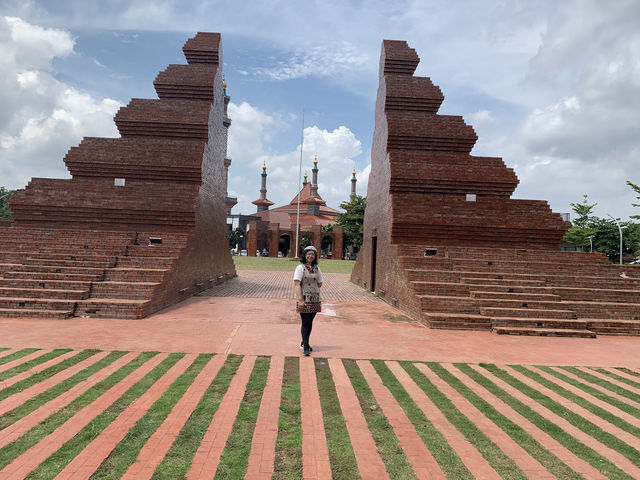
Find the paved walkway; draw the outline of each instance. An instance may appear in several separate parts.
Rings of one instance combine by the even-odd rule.
[[[378,408],[415,478],[458,478],[424,436],[425,424],[434,429],[459,460],[459,468],[482,480],[503,478],[510,468],[520,469],[529,479],[565,478],[534,450],[518,442],[524,434],[585,480],[609,478],[579,454],[555,432],[562,431],[611,463],[628,478],[640,478],[640,462],[632,454],[640,451],[640,338],[600,336],[596,339],[502,336],[486,332],[431,330],[348,282],[348,275],[326,274],[323,312],[316,317],[312,337],[313,357],[299,360],[302,477],[308,480],[332,477],[332,455],[327,432],[336,426],[325,420],[326,392],[319,392],[318,362],[326,363],[358,469],[363,479],[389,478],[387,454],[377,448],[380,439],[371,433],[370,409]],[[0,450],[70,404],[144,351],[157,350],[161,352],[110,387],[37,443],[0,466],[0,479],[22,479],[105,412],[130,388],[177,352],[187,353],[78,452],[57,474],[60,479],[89,478],[106,461],[145,413],[192,366],[199,353],[215,353],[139,451],[135,460],[122,471],[121,478],[150,479],[224,366],[234,353],[244,356],[202,438],[185,478],[212,478],[220,465],[259,355],[272,357],[247,457],[246,479],[266,479],[272,477],[278,446],[278,422],[287,362],[299,356],[299,318],[295,311],[291,275],[287,272],[240,271],[238,278],[142,320],[88,319],[49,320],[0,318],[0,347],[10,348],[0,352],[0,392],[17,389],[0,402],[0,419],[12,414],[15,408],[33,401],[50,388],[72,380],[76,374],[106,359],[111,350],[131,351],[0,430]],[[373,404],[364,404],[348,369],[357,368],[370,392]],[[565,408],[606,435],[597,438],[556,409]],[[70,365],[30,386],[18,389],[22,382],[66,363]],[[481,366],[481,362],[494,363],[517,383],[510,382]],[[471,440],[460,428],[461,417],[474,424],[477,431]],[[103,350],[73,364],[74,355],[87,347]],[[410,400],[427,422],[416,422],[403,404]],[[438,394],[426,390],[406,368],[415,368]],[[43,349],[20,358],[1,360],[28,346]],[[552,365],[554,368],[528,367],[539,381],[510,365]],[[498,417],[524,432],[519,436],[496,423]],[[471,401],[473,394],[492,406],[494,414]],[[498,462],[480,448],[495,448],[504,458]],[[389,376],[407,395],[398,396],[392,392]],[[503,393],[487,390],[481,381],[494,383]],[[53,348],[73,348],[52,359]],[[457,413],[453,417],[441,403],[443,397]],[[35,363],[11,375],[11,370],[29,362]],[[428,365],[424,361],[438,362],[439,373]],[[538,400],[544,397],[558,407],[549,407]],[[536,416],[555,426],[548,429]],[[580,366],[569,372],[562,365]],[[539,392],[532,398],[526,388]],[[483,447],[473,439],[483,437]],[[457,362],[469,365],[462,371]],[[562,389],[574,397],[560,395]]]

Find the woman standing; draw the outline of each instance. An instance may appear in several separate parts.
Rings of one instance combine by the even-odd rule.
[[[309,246],[304,249],[301,260],[301,264],[296,267],[294,274],[294,281],[297,301],[296,306],[296,311],[300,313],[301,319],[301,331],[302,341],[300,346],[303,350],[304,356],[309,356],[312,350],[309,344],[309,339],[313,324],[313,320],[317,312],[321,312],[321,306],[320,289],[323,281],[321,272],[317,264],[317,249],[313,246]]]

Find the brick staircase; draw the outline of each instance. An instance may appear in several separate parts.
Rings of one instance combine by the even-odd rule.
[[[84,138],[78,146],[71,147],[64,160],[72,179],[33,178],[25,188],[12,195],[10,203],[13,220],[0,222],[0,316],[87,317],[140,318],[188,297],[234,275],[235,271],[225,234],[225,207],[227,130],[231,121],[225,116],[229,98],[224,91],[221,67],[220,34],[201,32],[186,41],[183,49],[188,65],[171,65],[155,79],[158,99],[133,99],[118,111],[114,119],[121,136],[117,138]]]
[[[25,228],[13,226],[0,228],[0,317],[13,317],[67,318],[73,316],[135,319],[143,317],[163,306],[162,294],[167,288],[168,273],[174,268],[187,242],[187,235],[165,233],[155,236],[147,233]],[[203,289],[227,278],[212,278],[209,283],[199,286]],[[183,291],[183,298],[193,292]]]
[[[423,319],[431,328],[491,330],[500,334],[513,334],[594,337],[598,334],[640,335],[640,268],[626,265],[622,267],[609,264],[604,255],[596,254],[542,250],[440,247],[434,256],[423,256],[425,248],[400,246],[398,258],[404,275],[418,301]]]

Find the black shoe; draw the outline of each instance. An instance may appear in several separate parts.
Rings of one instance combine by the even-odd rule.
[[[300,345],[300,349],[304,349],[304,346],[302,342]],[[313,349],[310,345],[309,348],[310,352],[313,352]]]
[[[308,357],[309,355],[310,357],[311,350],[312,349],[308,346],[305,346],[303,349],[303,355]]]

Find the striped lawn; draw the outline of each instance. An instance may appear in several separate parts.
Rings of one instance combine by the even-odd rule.
[[[90,478],[95,479],[172,479],[197,478],[206,472],[206,478],[261,478],[290,479],[316,476],[339,479],[377,478],[404,479],[436,478],[457,479],[492,478],[515,479],[640,479],[640,378],[635,369],[536,366],[367,360],[311,359],[227,355],[54,349],[0,349],[0,475],[0,479]],[[314,389],[301,388],[302,375],[315,373]],[[325,431],[321,439],[312,428],[318,421]]]

